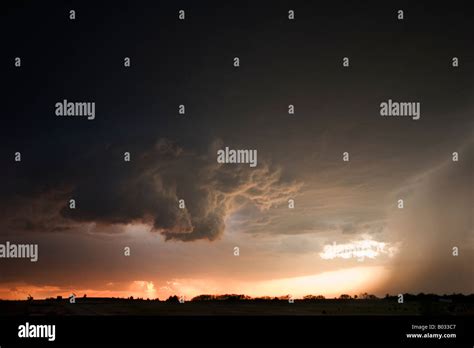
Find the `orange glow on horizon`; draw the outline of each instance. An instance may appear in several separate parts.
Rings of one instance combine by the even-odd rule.
[[[254,297],[290,295],[294,298],[301,298],[306,295],[322,295],[326,297],[336,297],[344,293],[352,295],[370,291],[387,278],[388,272],[383,266],[361,266],[322,273],[314,275],[250,282],[235,281],[227,279],[175,279],[157,287],[158,282],[141,280],[132,282],[127,285],[120,286],[112,283],[105,285],[103,289],[87,289],[71,290],[55,286],[36,286],[25,284],[12,284],[7,287],[0,288],[0,299],[11,300],[25,300],[29,294],[36,299],[42,299],[60,296],[67,298],[72,292],[79,298],[85,294],[89,297],[106,297],[127,298],[131,296],[135,298],[153,299],[158,298],[162,301],[172,295],[184,295],[186,300],[201,294],[243,294]]]

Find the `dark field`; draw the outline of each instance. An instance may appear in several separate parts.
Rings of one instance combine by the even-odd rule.
[[[38,316],[51,315],[66,316],[87,315],[96,316],[119,315],[161,315],[165,316],[172,315],[198,316],[207,315],[285,315],[315,315],[319,316],[330,315],[474,315],[474,304],[466,299],[459,301],[433,300],[414,300],[399,304],[394,300],[379,299],[375,300],[338,300],[334,299],[311,301],[295,300],[293,304],[286,301],[194,301],[184,303],[149,300],[112,299],[108,298],[80,298],[72,305],[67,299],[59,300],[6,301],[0,301],[0,315],[25,315]]]

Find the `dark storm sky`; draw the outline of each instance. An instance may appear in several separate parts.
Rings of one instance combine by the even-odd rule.
[[[54,285],[104,290],[104,283],[127,283],[144,279],[157,285],[185,274],[185,279],[220,278],[232,268],[235,280],[269,280],[309,275],[358,265],[320,260],[318,254],[325,244],[350,242],[363,235],[399,247],[395,260],[368,261],[385,268],[398,285],[389,280],[373,289],[381,291],[451,291],[446,282],[455,267],[463,276],[449,282],[453,291],[473,292],[472,269],[467,266],[472,260],[472,125],[474,81],[473,14],[461,6],[403,2],[334,2],[331,6],[301,1],[163,2],[107,2],[100,5],[83,2],[36,3],[23,1],[2,10],[1,25],[0,84],[3,92],[0,160],[3,168],[0,189],[1,240],[35,240],[44,249],[41,268],[22,263],[14,273],[11,260],[1,262],[3,289],[20,282],[30,286]],[[202,259],[204,271],[167,259],[153,259],[153,263],[165,268],[158,278],[154,269],[100,258],[104,238],[116,244],[120,254],[124,241],[144,238],[124,230],[143,223],[169,253],[192,255]],[[185,246],[205,241],[231,248],[238,241],[261,266],[247,260],[240,266],[232,266],[230,261],[205,260],[206,248]],[[215,150],[224,147],[258,150],[259,168],[216,166]],[[379,115],[379,104],[387,99],[421,102],[421,119],[384,118]],[[63,100],[96,102],[96,119],[56,117],[54,104]],[[67,262],[57,248],[69,246],[75,237],[90,260],[116,270],[107,273],[99,266],[86,284],[80,282],[90,265],[78,249],[71,253],[74,274],[67,274],[57,265]],[[409,205],[403,217],[391,210],[401,196],[420,205]],[[459,259],[446,258],[454,244],[466,247]],[[448,264],[436,277],[419,277],[421,273]],[[180,198],[186,199],[187,211],[183,216],[174,203]],[[72,212],[65,207],[71,196],[78,200],[78,209]],[[296,198],[298,208],[290,212],[286,207],[288,198]],[[15,151],[22,152],[22,164],[12,162]],[[132,163],[123,163],[123,152],[132,152]],[[177,20],[178,9],[186,9],[186,21]],[[344,150],[352,154],[349,164],[341,162]],[[418,264],[420,269],[405,273],[406,264]],[[288,9],[296,10],[296,21],[287,20]],[[460,152],[460,163],[452,164],[451,153]],[[123,68],[123,57],[131,57],[131,68]],[[342,68],[342,57],[350,57],[350,68]],[[186,105],[186,116],[178,115],[178,104]],[[295,116],[287,115],[288,104],[295,104]],[[451,57],[459,57],[460,67],[452,68]],[[69,9],[76,10],[76,21],[68,20]],[[273,269],[271,259],[280,257],[279,269]],[[405,20],[397,20],[397,9],[404,9]],[[241,67],[233,68],[233,57],[240,57]],[[16,56],[22,58],[22,68],[13,65]],[[302,256],[301,260],[283,257],[288,254]]]

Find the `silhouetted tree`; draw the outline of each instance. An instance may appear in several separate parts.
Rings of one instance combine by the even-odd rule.
[[[254,299],[254,300],[259,301],[270,301],[273,299],[269,296],[262,296],[264,297],[259,297]]]
[[[309,301],[318,300],[324,300],[325,298],[324,296],[320,295],[314,296],[316,295],[307,295],[303,297],[303,300]]]
[[[215,300],[215,296],[213,295],[202,294],[192,298],[191,301],[208,301]]]
[[[250,297],[245,295],[239,294],[224,294],[226,295],[222,295],[216,296],[216,299],[221,300],[234,302],[232,301],[239,301],[248,300],[252,298]]]
[[[174,295],[172,296],[170,296],[166,301],[166,302],[173,303],[179,303],[179,299],[178,296]]]
[[[285,296],[281,296],[277,299],[279,300],[281,300],[288,301],[290,299],[290,295],[283,295]]]

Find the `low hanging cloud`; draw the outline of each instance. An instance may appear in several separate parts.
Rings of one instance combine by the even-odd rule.
[[[225,229],[225,220],[231,213],[250,204],[260,210],[266,210],[275,205],[287,200],[290,195],[295,195],[302,186],[298,183],[282,180],[282,170],[260,160],[257,168],[250,168],[244,165],[217,164],[215,150],[222,142],[213,143],[207,153],[201,154],[189,151],[166,139],[161,139],[149,150],[141,154],[133,155],[131,162],[125,162],[120,158],[108,158],[100,164],[103,171],[96,176],[74,174],[75,181],[33,197],[24,197],[17,201],[9,215],[10,229],[53,232],[79,228],[88,224],[94,224],[97,232],[110,230],[110,225],[117,229],[126,224],[147,223],[153,231],[159,232],[168,240],[192,241],[201,239],[216,240],[222,235]],[[26,207],[37,201],[42,207],[28,213]],[[69,209],[68,202],[71,197],[76,200],[76,209]],[[178,202],[184,200],[185,208],[181,209]],[[20,218],[13,212],[23,211]]]

